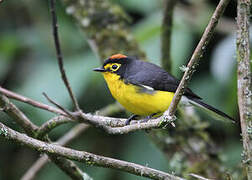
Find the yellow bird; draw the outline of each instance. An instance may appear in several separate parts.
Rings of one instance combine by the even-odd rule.
[[[145,116],[146,121],[154,116],[159,116],[163,114],[163,112],[167,110],[171,102],[175,92],[179,84],[178,80],[163,69],[156,65],[151,63],[142,61],[137,59],[133,57],[129,57],[121,54],[116,54],[105,60],[105,61],[102,67],[93,69],[95,70],[93,71],[102,72],[102,73],[112,95],[126,110],[127,110],[134,114],[127,119],[126,124],[127,126],[133,118],[140,116]],[[182,97],[181,101],[188,104],[189,103],[204,108],[213,112],[217,115],[222,117],[226,119],[235,120],[223,112],[203,102],[200,97],[195,94],[187,87],[183,96]]]

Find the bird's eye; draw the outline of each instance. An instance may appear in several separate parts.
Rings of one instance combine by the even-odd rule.
[[[119,67],[116,65],[112,65],[112,69],[115,70]]]

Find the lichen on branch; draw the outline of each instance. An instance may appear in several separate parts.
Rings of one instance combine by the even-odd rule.
[[[237,11],[237,38],[236,42],[237,50],[237,64],[238,62],[237,68],[238,102],[240,115],[241,131],[242,131],[243,145],[244,150],[243,155],[243,164],[246,169],[247,175],[248,180],[252,180],[252,130],[252,76],[251,67],[252,63],[250,59],[250,51],[249,30],[249,26],[250,10],[251,4],[250,0],[238,0]]]
[[[122,9],[117,5],[111,3],[107,0],[102,1],[98,0],[62,0],[66,6],[66,12],[74,17],[77,21],[84,33],[87,38],[90,45],[93,50],[97,55],[102,60],[109,57],[113,54],[120,53],[139,57],[144,59],[144,53],[140,49],[136,41],[129,31],[127,24],[130,23],[130,19]]]

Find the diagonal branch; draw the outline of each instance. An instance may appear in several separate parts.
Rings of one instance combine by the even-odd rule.
[[[33,136],[36,134],[36,130],[39,128],[29,120],[27,116],[23,113],[12,103],[9,100],[6,96],[0,95],[0,108],[2,108],[5,113],[6,113],[11,117],[16,120],[17,124],[21,126],[28,135]]]
[[[214,32],[216,26],[218,22],[230,0],[220,0],[220,1],[213,14],[208,25],[207,26],[202,36],[200,41],[197,46],[187,66],[186,70],[180,83],[176,91],[170,106],[168,110],[169,111],[164,114],[168,114],[170,116],[174,115],[175,112],[178,104],[181,98],[184,93],[185,88],[187,87],[190,80],[205,50]]]
[[[68,144],[74,139],[76,138],[88,128],[91,126],[84,124],[80,124],[78,125],[77,125],[68,132],[57,141],[56,144],[63,146],[67,145]],[[43,167],[48,161],[48,156],[45,154],[36,161],[31,167],[23,176],[21,179],[22,180],[30,180],[34,179],[36,175]],[[115,103],[105,107],[98,111],[97,112],[98,114],[106,116],[111,115],[123,109],[117,103]],[[40,128],[38,131],[39,134],[40,130]],[[42,132],[41,135],[42,136],[43,136]],[[52,124],[51,124],[52,126],[54,125]]]
[[[189,176],[191,176],[195,178],[195,179],[204,180],[210,180],[212,179],[208,179],[206,178],[193,173],[190,173]]]
[[[31,99],[27,97],[23,96],[13,92],[1,87],[0,85],[0,93],[3,94],[8,97],[12,99],[14,99],[31,105],[38,108],[54,113],[59,114],[64,116],[68,115],[66,113],[61,110],[48,105],[42,103]]]
[[[32,123],[22,111],[21,111],[5,97],[2,95],[0,95],[0,107],[4,107],[3,108],[7,114],[14,118],[14,119],[26,132],[28,134],[33,137],[36,136],[36,131],[38,128],[37,126]],[[83,173],[74,163],[69,160],[65,159],[61,157],[58,157],[54,155],[50,155],[50,159],[62,170],[72,178],[77,180],[81,180],[83,175]],[[50,142],[50,139],[48,138],[42,138],[44,139],[49,142]]]
[[[58,63],[61,74],[61,77],[67,89],[70,96],[75,107],[75,110],[78,111],[80,110],[78,103],[75,97],[69,82],[66,75],[64,68],[63,61],[63,57],[60,46],[59,38],[58,33],[58,29],[57,18],[55,10],[55,0],[50,0],[50,9],[52,16],[52,18],[53,34],[56,50]]]
[[[79,124],[73,128],[57,141],[56,141],[55,145],[56,144],[63,146],[70,143],[72,140],[76,138],[88,128],[90,126],[83,124]],[[49,160],[48,156],[45,154],[37,160],[26,173],[22,176],[21,180],[33,180],[36,176],[39,171],[44,167]]]
[[[147,177],[152,179],[163,180],[182,180],[182,178],[173,175],[157,170],[144,166],[139,165],[137,164],[124,161],[106,157],[100,156],[90,153],[83,151],[79,151],[53,144],[47,143],[37,140],[15,131],[0,123],[0,137],[10,140],[16,143],[22,144],[33,149],[37,151],[42,152],[53,155],[61,156],[69,159],[78,161],[93,165],[107,168],[111,168],[119,170],[140,176]]]
[[[42,92],[44,93],[42,93],[48,101],[54,105],[59,109],[63,111],[65,113],[70,117],[72,117],[71,113],[60,105],[51,99],[49,97],[46,93]]]
[[[71,122],[76,122],[74,123],[78,122],[70,118],[63,116],[57,116],[47,121],[38,128],[37,133],[37,137],[39,138],[43,137],[47,134],[53,129],[62,124],[65,124]]]
[[[251,71],[252,63],[250,59],[251,54],[250,53],[250,47],[249,28],[250,10],[251,4],[250,0],[238,0],[237,11],[237,38],[236,42],[237,50],[237,62],[238,64],[237,69],[238,101],[240,116],[240,120],[243,142],[243,149],[244,147],[243,160],[244,166],[247,172],[247,179],[252,180],[252,121],[252,73]]]

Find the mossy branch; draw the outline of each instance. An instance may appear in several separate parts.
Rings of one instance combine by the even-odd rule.
[[[7,139],[16,143],[22,144],[37,151],[42,153],[46,153],[53,156],[59,156],[73,160],[85,163],[89,165],[93,165],[107,168],[111,168],[134,174],[140,176],[147,177],[152,179],[163,180],[183,180],[183,179],[151,168],[124,161],[97,155],[83,151],[79,151],[67,148],[57,145],[43,142],[35,139],[28,136],[15,131],[11,129],[0,123],[0,137]]]
[[[33,164],[25,173],[21,178],[21,180],[32,180],[36,178],[36,176],[39,172],[49,161],[49,157],[45,154],[44,154],[34,163]],[[57,141],[54,143],[63,146],[67,145],[68,144],[73,140],[75,139],[89,127],[89,126],[84,124],[81,124],[77,125],[68,132]]]
[[[9,100],[9,99],[4,96],[0,94],[0,108],[16,121],[25,131],[28,134],[32,137],[36,137],[37,132],[38,128],[35,124],[33,124],[29,118],[20,110],[12,103]],[[50,155],[50,159],[63,171],[67,174],[73,179],[80,180],[82,179],[83,173],[74,163],[69,160],[59,157],[58,157],[54,155]],[[46,138],[47,139],[44,140],[49,141],[51,140]],[[1,129],[0,132],[1,134]]]
[[[69,116],[65,113],[63,111],[33,100],[29,98],[25,97],[0,87],[0,93],[10,98],[12,98],[22,102],[30,104],[38,108],[42,109],[56,113],[62,114],[63,116],[56,117],[50,120],[45,123],[37,130],[36,137],[43,137],[43,136],[54,128],[62,124],[73,122],[86,123],[102,129],[108,133],[111,134],[124,134],[136,131],[142,130],[146,130],[154,128],[162,128],[163,126],[163,118],[162,116],[156,119],[150,120],[148,122],[139,124],[139,121],[133,124],[126,126],[125,127],[125,123],[127,119],[108,117],[103,116],[99,115],[95,115],[88,113],[84,113],[79,111],[77,112],[71,113],[71,116]],[[173,122],[174,118],[172,118],[166,122],[166,125]],[[29,99],[29,101],[25,100]]]
[[[78,124],[65,134],[58,140],[55,143],[59,145],[64,146],[68,144],[74,139],[75,139],[87,129],[90,127],[89,125],[85,124]],[[49,159],[47,155],[46,154],[41,157],[32,165],[30,169],[29,168],[23,176],[22,176],[21,180],[30,180],[34,179],[40,170],[45,166]],[[103,115],[106,116],[114,114],[114,113],[119,111],[123,109],[116,103],[114,103],[103,108],[97,112],[99,115]],[[42,137],[51,130],[56,127],[52,127],[53,126],[46,127],[46,126],[51,123],[45,123],[39,128],[37,132],[38,132],[37,137]],[[65,117],[59,116],[56,118],[62,117],[67,118]],[[56,124],[52,123],[53,125],[54,126]],[[43,126],[44,128],[44,129],[42,128]]]
[[[88,42],[93,50],[102,62],[106,58],[107,58],[114,54],[120,53],[135,56],[142,58],[146,58],[144,54],[140,49],[136,41],[133,37],[129,31],[128,24],[130,19],[122,9],[117,5],[111,3],[107,0],[100,1],[96,0],[62,0],[66,6],[66,12],[71,15],[76,19],[88,40]]]
[[[249,26],[250,10],[251,4],[251,0],[238,0],[237,11],[237,39],[236,43],[237,47],[237,64],[238,62],[237,71],[238,79],[237,77],[238,93],[238,102],[240,115],[241,131],[242,131],[243,145],[244,150],[243,155],[243,162],[246,169],[247,175],[248,180],[252,180],[252,79],[251,66],[252,64],[250,58],[250,49]]]

